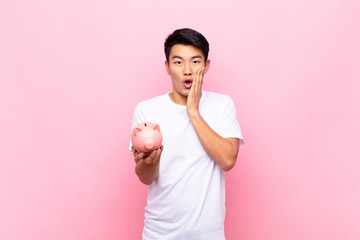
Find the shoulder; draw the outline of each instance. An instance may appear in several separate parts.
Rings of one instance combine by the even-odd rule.
[[[140,102],[136,105],[133,116],[134,122],[136,124],[142,122],[148,121],[149,122],[153,122],[153,121],[157,122],[156,119],[159,114],[160,110],[164,108],[164,103],[166,103],[166,94],[158,96]]]
[[[149,108],[156,107],[165,102],[166,100],[167,94],[163,94],[163,95],[158,96],[142,101],[137,104],[136,108],[138,109]]]
[[[219,104],[223,105],[225,104],[232,103],[233,102],[231,97],[229,95],[220,93],[204,91],[202,91],[202,95],[203,101],[205,104],[214,104],[219,105]]]

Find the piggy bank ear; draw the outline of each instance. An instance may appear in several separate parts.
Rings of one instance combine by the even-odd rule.
[[[134,129],[134,134],[136,137],[138,133],[142,131],[142,129],[137,127]]]
[[[155,127],[154,125],[153,130],[158,131],[160,132],[160,128],[159,124],[155,124]]]

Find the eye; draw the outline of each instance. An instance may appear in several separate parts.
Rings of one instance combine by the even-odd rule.
[[[175,61],[174,63],[175,65],[179,65],[183,63],[180,61]]]
[[[196,65],[200,63],[200,61],[198,60],[194,60],[193,63],[194,64]]]

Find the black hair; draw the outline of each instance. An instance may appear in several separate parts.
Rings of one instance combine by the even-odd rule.
[[[168,36],[164,44],[164,47],[166,59],[169,63],[169,57],[171,49],[174,45],[179,44],[187,45],[191,45],[201,50],[202,50],[205,59],[205,63],[207,61],[209,49],[209,44],[205,37],[200,33],[192,29],[188,28],[184,28],[182,29],[178,29]]]

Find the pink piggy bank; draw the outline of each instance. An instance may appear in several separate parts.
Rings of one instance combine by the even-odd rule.
[[[158,124],[154,123],[146,122],[145,122],[138,124],[133,130],[131,135],[131,139],[133,147],[140,152],[146,152],[144,153],[150,152],[156,149],[160,148],[160,147],[162,143],[162,135],[160,131],[160,127]]]

